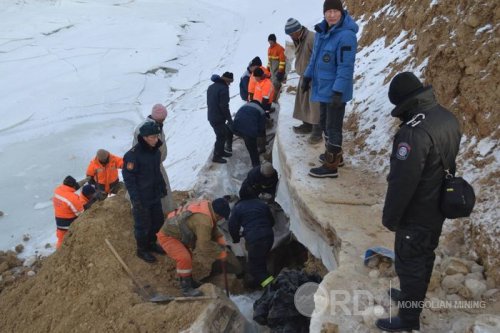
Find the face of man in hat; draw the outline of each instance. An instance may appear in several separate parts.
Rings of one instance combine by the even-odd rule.
[[[291,38],[296,41],[299,40],[301,33],[302,29],[299,29],[299,30],[292,33],[290,35]]]
[[[144,136],[143,137],[146,143],[152,147],[155,147],[159,139],[158,135],[156,134],[152,135]]]
[[[328,9],[324,14],[325,19],[330,27],[338,23],[340,20],[342,16],[342,12],[336,9]]]

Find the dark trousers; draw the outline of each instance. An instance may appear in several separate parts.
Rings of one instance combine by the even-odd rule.
[[[140,209],[136,208],[133,208],[134,225],[134,233],[136,240],[138,248],[142,249],[146,249],[152,244],[156,242],[156,234],[160,229],[164,222],[164,217],[162,208],[161,201],[148,206],[141,207]]]
[[[270,276],[267,270],[266,260],[271,249],[273,244],[274,238],[272,237],[267,237],[258,240],[251,243],[246,243],[246,247],[248,252],[248,264],[249,272],[259,284]]]
[[[333,107],[332,103],[326,103],[320,102],[320,125],[323,131],[328,138],[328,142],[329,144],[341,147],[343,139],[342,133],[343,125],[343,121],[345,113],[345,104],[344,102],[340,108]]]
[[[409,226],[397,231],[395,235],[395,269],[400,281],[401,294],[399,306],[399,316],[404,319],[411,321],[418,321],[422,308],[420,302],[424,301],[430,279],[432,274],[435,255],[434,251],[438,245],[441,230],[430,230],[415,226]]]
[[[250,155],[251,162],[253,167],[261,165],[260,164],[259,154],[258,150],[257,139],[258,138],[245,136],[243,137],[245,145]]]
[[[214,147],[214,156],[222,156],[224,152],[224,145],[226,144],[230,147],[232,147],[233,135],[232,131],[229,128],[225,123],[218,123],[210,122],[211,125],[215,133],[216,137],[216,141]]]

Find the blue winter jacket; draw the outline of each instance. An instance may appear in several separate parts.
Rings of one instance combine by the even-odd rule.
[[[247,101],[248,99],[248,87],[251,74],[248,68],[247,69],[243,75],[241,76],[240,81],[239,87],[240,91],[240,96],[243,101]]]
[[[304,77],[312,78],[312,86],[311,101],[318,102],[331,103],[334,91],[342,93],[342,101],[347,102],[352,99],[353,87],[353,76],[357,41],[356,34],[359,30],[358,26],[344,9],[341,21],[329,29],[326,20],[324,20],[315,26],[316,34],[312,53]]]
[[[232,130],[236,135],[241,136],[245,136],[255,138],[265,135],[265,124],[266,120],[265,115],[265,111],[257,101],[247,102],[247,103],[240,107],[235,116],[233,122]]]
[[[243,227],[243,236],[247,243],[252,243],[266,237],[273,237],[274,233],[272,228],[274,224],[274,220],[268,205],[260,199],[249,199],[247,200],[241,200],[237,202],[231,212],[231,215],[228,222],[229,231],[234,242],[238,243],[240,239],[240,228]]]

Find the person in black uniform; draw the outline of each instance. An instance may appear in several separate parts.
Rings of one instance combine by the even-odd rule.
[[[249,271],[254,280],[254,285],[258,284],[263,288],[273,281],[274,277],[267,271],[266,263],[274,241],[274,233],[273,231],[274,219],[268,205],[263,201],[258,199],[252,188],[248,187],[242,187],[239,193],[240,199],[235,205],[231,213],[228,224],[230,234],[234,243],[239,243],[240,239],[240,228],[243,228],[243,235],[248,253],[248,261]]]
[[[167,195],[167,190],[165,182],[160,169],[161,159],[161,155],[159,148],[163,143],[158,136],[161,131],[160,127],[154,122],[146,122],[140,127],[138,138],[138,143],[124,155],[124,167],[122,171],[123,178],[132,203],[134,222],[134,233],[137,244],[137,256],[145,261],[149,263],[155,262],[156,258],[150,253],[151,251],[161,254],[165,253],[161,247],[156,243],[156,234],[162,226],[164,219],[161,202],[161,198]]]
[[[247,176],[243,182],[241,186],[241,190],[248,187],[254,192],[256,196],[265,193],[270,195],[273,200],[275,198],[278,181],[278,176],[276,171],[273,167],[271,163],[266,161],[259,166],[254,167],[248,172]],[[244,190],[248,192],[247,188]]]
[[[434,251],[438,245],[443,223],[445,219],[439,208],[441,188],[445,173],[438,151],[442,152],[451,168],[450,172],[454,175],[456,166],[455,162],[461,138],[460,126],[455,116],[436,102],[432,87],[424,87],[418,78],[412,72],[404,72],[394,76],[389,88],[389,101],[396,106],[390,114],[403,122],[394,138],[393,147],[390,162],[390,172],[387,178],[388,186],[383,213],[382,222],[384,226],[395,233],[395,268],[400,281],[401,290],[392,290],[392,297],[399,301],[399,312],[397,317],[376,320],[376,326],[382,330],[392,332],[418,330],[420,325],[419,317],[422,310],[421,304],[424,300],[432,272],[435,256]]]
[[[232,147],[233,135],[230,128],[233,122],[230,112],[229,105],[230,100],[229,91],[229,86],[233,81],[233,73],[229,72],[226,72],[221,76],[215,74],[210,78],[214,82],[207,90],[207,99],[208,119],[213,129],[216,136],[216,141],[214,145],[214,151],[212,161],[216,163],[224,163],[228,162],[223,157],[232,157]]]

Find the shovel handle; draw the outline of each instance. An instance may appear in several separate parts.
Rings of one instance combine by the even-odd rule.
[[[136,279],[129,267],[126,264],[117,252],[113,246],[108,239],[104,239],[107,245],[116,258],[123,268],[127,273],[134,283],[141,291],[146,297],[149,297],[149,294]]]

